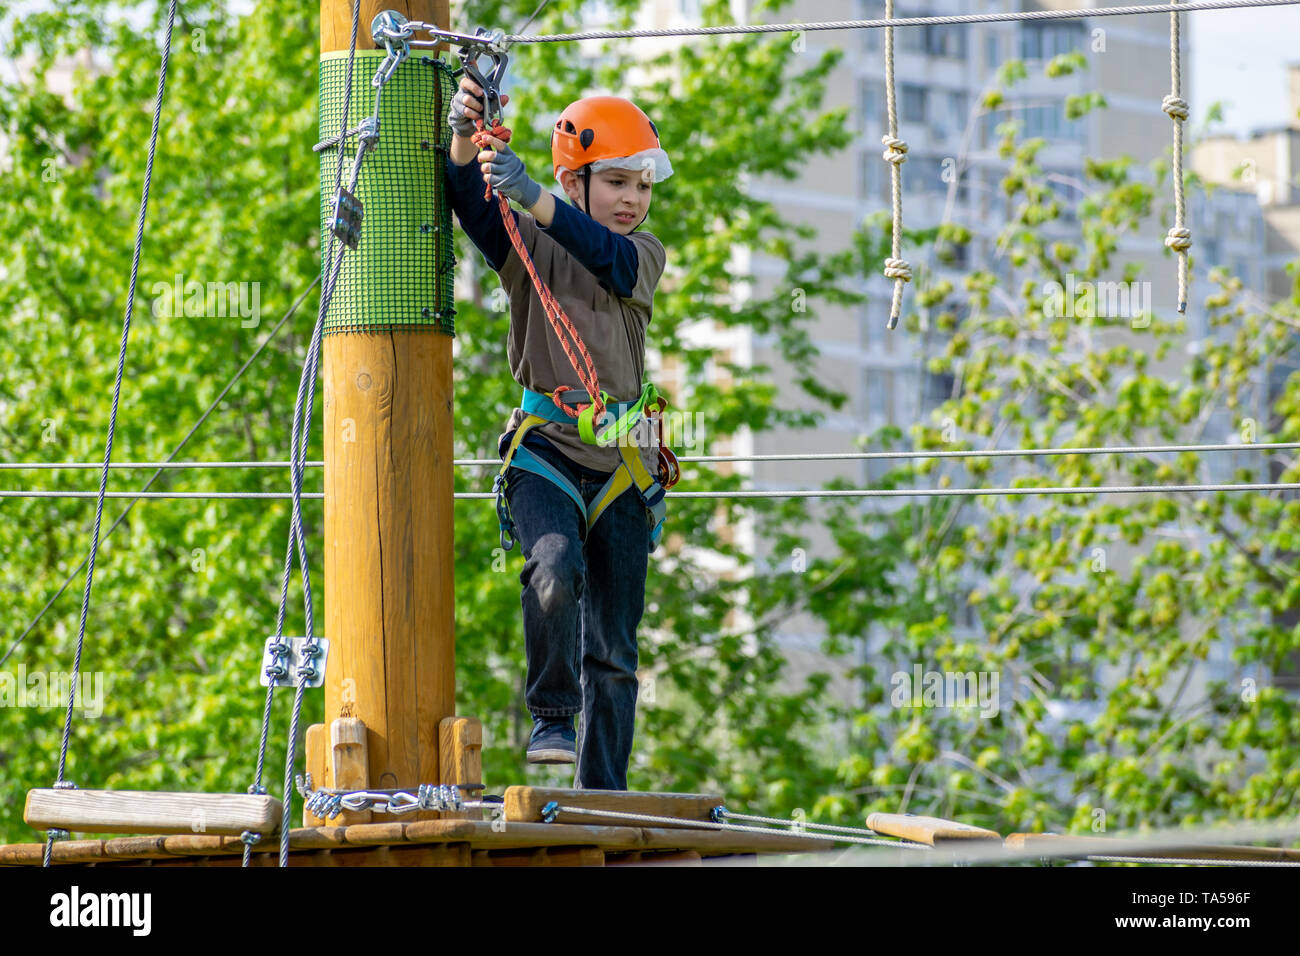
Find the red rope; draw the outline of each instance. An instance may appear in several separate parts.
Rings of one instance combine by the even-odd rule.
[[[505,196],[498,193],[497,198],[502,217],[514,247],[529,273],[547,316],[579,380],[585,388],[594,405],[593,420],[599,422],[604,415],[605,406],[602,400],[595,365],[582,339],[552,293],[539,276],[534,263],[519,233]],[[474,120],[479,130],[471,137],[480,150],[493,149],[488,137],[494,137],[508,144],[511,137],[511,129],[499,125],[489,130],[485,128],[482,119]],[[562,392],[573,389],[568,386],[557,386],[552,395],[555,404],[574,419],[589,406],[579,403],[570,409],[561,399]],[[490,200],[493,186],[485,184],[484,200]]]

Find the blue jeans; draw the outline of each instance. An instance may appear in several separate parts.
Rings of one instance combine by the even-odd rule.
[[[525,703],[533,717],[566,718],[581,712],[574,786],[581,789],[626,790],[638,688],[636,631],[643,612],[652,516],[633,486],[608,506],[589,532],[575,502],[548,479],[512,466],[507,472],[506,497],[525,561],[520,577],[527,666]],[[589,506],[609,476],[571,461],[539,435],[530,434],[523,440],[528,449],[571,479]],[[502,451],[513,438],[513,432],[506,436]]]

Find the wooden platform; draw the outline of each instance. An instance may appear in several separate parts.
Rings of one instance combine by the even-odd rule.
[[[757,854],[828,853],[834,848],[828,841],[780,833],[769,834],[674,828],[575,825],[457,820],[438,820],[407,823],[374,823],[340,827],[310,827],[290,830],[290,866],[420,866],[603,865],[619,863],[698,863],[733,856],[752,863]],[[52,865],[241,865],[243,846],[238,837],[207,835],[173,835],[55,842],[52,852]],[[0,846],[0,866],[41,866],[43,857],[43,842]],[[278,839],[270,838],[255,846],[251,865],[278,866]],[[884,853],[904,853],[885,848]]]

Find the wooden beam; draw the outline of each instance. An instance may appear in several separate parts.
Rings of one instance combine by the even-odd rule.
[[[482,755],[483,735],[481,722],[475,718],[458,716],[445,718],[439,726],[441,784],[482,784]],[[481,810],[454,812],[450,810],[439,815],[444,819],[484,819]],[[477,790],[468,791],[469,799],[477,799],[480,794]],[[420,818],[436,818],[436,814],[420,814]]]
[[[698,866],[702,865],[702,858],[699,850],[687,850],[683,851],[647,852],[637,852],[615,856],[607,856],[605,865],[641,865],[645,866],[662,865],[691,865]]]
[[[267,795],[211,793],[34,789],[28,793],[24,814],[26,824],[41,830],[56,828],[77,832],[101,832],[167,834],[193,833],[238,835],[247,829],[268,835],[278,830],[282,809],[280,800]]]
[[[941,818],[903,814],[871,813],[866,820],[867,827],[877,833],[935,846],[948,842],[967,841],[990,841],[1001,842],[1002,837],[996,832]]]
[[[363,331],[325,335],[322,342],[324,485],[324,632],[331,637],[331,651],[325,679],[325,724],[343,716],[360,718],[367,732],[369,788],[409,788],[440,780],[438,729],[441,720],[455,713],[454,641],[453,442],[452,337],[427,327],[393,332]],[[391,7],[410,19],[449,26],[448,0],[365,0],[361,3],[357,49],[373,49],[370,28],[374,15]],[[350,0],[321,0],[321,53],[348,50],[353,6]],[[431,181],[397,183],[396,205],[434,186]],[[380,151],[406,147],[383,138]],[[357,115],[366,115],[367,106],[353,98]],[[408,303],[417,314],[426,303]],[[368,190],[363,165],[361,191]]]
[[[487,821],[436,820],[402,824],[372,824],[353,827],[326,827],[291,830],[290,838],[291,857],[322,851],[359,852],[382,849],[391,866],[397,852],[409,848],[462,844],[477,856],[478,852],[548,848],[594,847],[605,853],[695,850],[704,858],[734,854],[827,852],[834,848],[827,842],[782,832],[756,833],[676,828],[643,828],[554,824],[508,823],[503,831]],[[131,860],[239,857],[243,846],[236,837],[213,838],[190,835],[108,839],[96,851],[91,840],[55,844],[54,861],[67,852],[71,864],[84,854],[103,866]],[[0,846],[0,865],[41,865],[43,843]],[[276,865],[279,842],[265,840],[253,846],[253,860],[259,865]]]
[[[368,790],[369,771],[368,740],[365,724],[357,717],[339,717],[330,724],[330,788],[353,790]],[[345,810],[324,823],[328,826],[342,826],[372,823],[371,810],[353,811]]]
[[[325,724],[312,724],[306,729],[304,745],[306,770],[311,777],[313,788],[329,787],[326,755]],[[325,821],[311,813],[303,806],[303,827],[323,826]]]
[[[635,792],[604,790],[579,790],[514,786],[507,788],[505,794],[505,818],[507,825],[512,822],[543,822],[543,807],[552,802],[581,809],[606,810],[676,818],[682,820],[681,827],[711,821],[712,809],[724,803],[722,795]],[[664,822],[644,823],[613,817],[603,817],[587,814],[559,813],[552,822],[569,824],[672,827],[678,825]]]
[[[1079,855],[1101,855],[1135,857],[1232,860],[1275,862],[1300,861],[1300,850],[1295,849],[1207,844],[1184,844],[1136,849],[1123,849],[1124,837],[1095,837],[1086,835],[1013,833],[1006,838],[1004,845],[1008,850],[1032,852],[1041,848],[1046,854],[1067,845],[1079,848]]]

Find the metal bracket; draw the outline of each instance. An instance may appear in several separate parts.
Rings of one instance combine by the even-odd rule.
[[[315,638],[309,643],[308,639],[303,637],[282,638],[278,641],[273,635],[267,639],[259,675],[261,686],[296,687],[300,678],[304,678],[303,687],[323,687],[329,644],[326,638]]]
[[[340,187],[338,194],[330,201],[335,213],[331,223],[331,232],[339,238],[350,248],[354,250],[358,247],[362,221],[364,216],[364,208],[362,202],[345,187]]]
[[[409,40],[413,35],[413,30],[407,25],[408,21],[403,15],[390,9],[379,14],[373,19],[371,27],[373,41],[377,47],[382,46],[387,49],[387,55],[372,81],[372,86],[378,88],[383,86],[390,78],[400,63],[408,57],[410,50]]]
[[[413,35],[413,29],[408,24],[408,18],[399,12],[392,10],[387,10],[378,14],[373,18],[371,26],[371,37],[376,47],[383,46],[396,40],[409,40]]]

